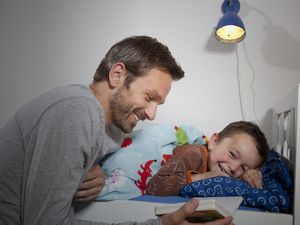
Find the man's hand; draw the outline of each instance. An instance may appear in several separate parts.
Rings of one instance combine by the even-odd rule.
[[[85,201],[90,201],[96,197],[101,191],[104,186],[105,182],[105,175],[103,171],[99,165],[94,165],[88,173],[87,176],[77,191],[74,196],[74,200],[82,202]]]
[[[261,189],[262,187],[262,175],[260,170],[258,169],[249,169],[244,172],[243,173],[240,177],[243,180],[247,182],[250,186],[254,188]]]
[[[232,217],[228,217],[204,223],[191,223],[186,220],[187,219],[185,218],[198,216],[199,217],[203,216],[204,214],[200,212],[195,212],[195,211],[199,204],[198,200],[194,199],[184,204],[181,208],[174,212],[169,214],[164,215],[160,217],[161,223],[163,225],[234,225],[233,221],[232,223],[233,218]]]

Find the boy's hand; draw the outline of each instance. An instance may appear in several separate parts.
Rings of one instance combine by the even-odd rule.
[[[261,189],[262,187],[262,175],[260,170],[258,169],[249,169],[244,172],[243,173],[240,177],[243,180],[247,182],[250,186],[254,188]]]
[[[103,171],[99,165],[94,165],[88,173],[85,179],[81,184],[74,196],[74,200],[82,202],[86,201],[90,201],[96,197],[101,191],[104,186],[105,182],[105,175]]]
[[[204,215],[203,213],[199,212],[195,212],[195,211],[199,204],[199,201],[195,199],[192,200],[184,204],[181,208],[174,212],[169,214],[164,215],[160,217],[161,223],[163,225],[234,225],[233,221],[232,223],[233,218],[232,217],[228,217],[204,223],[191,223],[186,220],[189,217],[193,217],[197,216],[200,217]]]

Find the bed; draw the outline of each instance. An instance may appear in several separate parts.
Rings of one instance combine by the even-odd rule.
[[[277,213],[255,210],[250,210],[245,207],[240,207],[234,216],[234,222],[238,225],[250,225],[257,224],[262,225],[266,224],[279,225],[296,225],[300,224],[300,154],[298,153],[300,150],[300,119],[299,115],[300,99],[300,83],[291,92],[280,100],[273,108],[273,141],[272,145],[278,153],[289,160],[293,166],[294,187],[293,204],[293,208],[292,213]],[[75,214],[77,218],[93,221],[100,221],[110,223],[116,223],[128,221],[144,221],[151,218],[155,218],[154,211],[154,206],[160,203],[137,198],[138,199],[132,200],[95,201],[85,205],[75,205]],[[177,203],[181,199],[176,199]]]

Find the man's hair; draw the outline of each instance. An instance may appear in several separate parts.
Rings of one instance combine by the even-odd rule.
[[[161,43],[156,39],[151,37],[145,36],[132,36],[125,39],[113,45],[102,60],[97,69],[95,73],[93,78],[94,82],[98,82],[108,80],[109,72],[111,68],[114,63],[120,62],[124,63],[127,73],[124,85],[128,87],[131,82],[137,77],[145,75],[145,71],[146,72],[152,69],[159,69],[167,72],[171,75],[173,80],[178,80],[184,77],[184,72],[181,68],[177,63],[169,50],[167,46]]]
[[[256,143],[256,146],[260,156],[262,157],[263,161],[263,162],[267,159],[269,152],[269,146],[266,139],[265,135],[257,125],[251,122],[247,121],[237,121],[231,123],[224,128],[219,134],[218,132],[218,142],[227,137],[229,137],[235,134],[237,134],[244,133],[249,135],[253,138]]]

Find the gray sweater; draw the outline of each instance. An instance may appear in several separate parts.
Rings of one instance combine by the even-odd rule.
[[[90,90],[87,86],[71,85],[52,90],[32,100],[20,108],[16,113],[0,130],[0,224],[44,225],[71,224],[102,224],[75,219],[72,204],[73,196],[87,173],[94,163],[108,153],[114,151],[118,143],[122,138],[121,132],[115,128],[105,129],[104,114],[102,107]],[[150,220],[142,224],[159,224],[159,220]],[[138,224],[128,222],[127,224]]]

